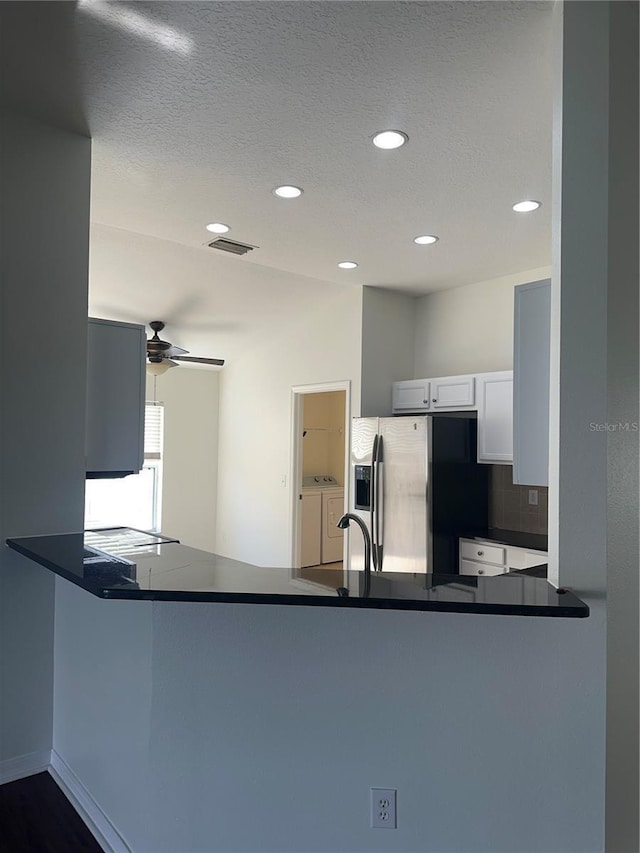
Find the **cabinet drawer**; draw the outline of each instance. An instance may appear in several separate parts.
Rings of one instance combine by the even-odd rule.
[[[505,574],[505,570],[504,566],[490,564],[460,558],[459,571],[461,575],[466,575],[481,576],[485,575],[489,576]]]
[[[505,560],[505,548],[500,546],[488,545],[481,542],[463,541],[460,542],[460,556],[466,560],[471,560],[484,563],[491,563],[500,566],[504,566]]]

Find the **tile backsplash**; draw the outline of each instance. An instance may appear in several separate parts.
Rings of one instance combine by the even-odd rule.
[[[548,487],[513,485],[513,466],[501,465],[492,465],[490,475],[489,526],[493,528],[543,534],[548,533]],[[538,505],[529,504],[529,492],[533,488],[538,493]]]

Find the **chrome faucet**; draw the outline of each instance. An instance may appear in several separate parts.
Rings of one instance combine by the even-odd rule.
[[[341,529],[348,529],[351,521],[355,521],[361,529],[364,541],[364,586],[363,597],[368,597],[370,592],[371,562],[371,540],[369,532],[365,524],[360,517],[351,513],[343,514],[336,526]]]

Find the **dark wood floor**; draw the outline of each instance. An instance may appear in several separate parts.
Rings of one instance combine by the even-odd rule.
[[[101,848],[48,772],[44,772],[0,786],[0,853],[101,853]]]

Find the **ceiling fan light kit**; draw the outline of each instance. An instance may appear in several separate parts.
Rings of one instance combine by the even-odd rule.
[[[154,376],[158,376],[167,372],[170,368],[178,366],[176,363],[168,359],[158,361],[147,361],[147,374]]]
[[[224,366],[224,359],[199,358],[187,355],[188,351],[159,338],[159,334],[166,325],[161,321],[151,321],[149,325],[154,334],[147,342],[146,346],[147,360],[147,372],[151,375],[156,376],[161,375],[171,368],[179,366],[178,361]]]

